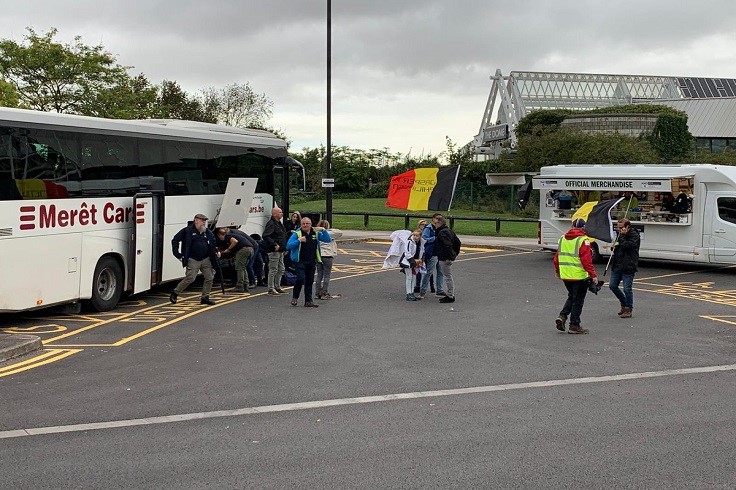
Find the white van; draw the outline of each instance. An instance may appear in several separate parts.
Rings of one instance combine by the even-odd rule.
[[[570,228],[572,215],[585,202],[609,199],[625,195],[625,199],[610,213],[614,222],[625,215],[641,235],[640,258],[724,264],[736,264],[736,166],[704,165],[564,165],[543,167],[533,181],[533,189],[540,189],[539,242],[544,249],[556,250],[559,238]],[[593,243],[594,260],[598,261],[604,256],[610,255],[610,244],[598,240]],[[573,204],[568,210],[566,202],[561,206],[558,196],[565,191],[573,195]],[[679,205],[673,208],[672,201],[677,201],[679,196]],[[631,207],[626,211],[632,193]]]

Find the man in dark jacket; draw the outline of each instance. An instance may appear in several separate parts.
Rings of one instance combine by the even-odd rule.
[[[621,308],[618,314],[621,318],[631,318],[633,306],[633,283],[638,264],[640,243],[640,236],[637,230],[631,227],[630,221],[625,217],[617,221],[618,236],[613,249],[612,268],[609,288],[620,301]],[[623,292],[619,289],[619,285],[623,280]]]
[[[216,249],[214,234],[206,227],[208,219],[204,214],[197,214],[189,225],[178,232],[172,239],[172,251],[174,256],[181,261],[186,270],[185,278],[175,287],[170,296],[171,303],[176,303],[179,295],[194,281],[201,269],[204,277],[204,281],[200,303],[208,306],[216,303],[209,298],[215,274],[213,264],[217,263],[219,253]]]
[[[246,271],[247,265],[257,246],[253,240],[246,234],[238,230],[231,230],[226,227],[217,228],[217,245],[222,251],[222,257],[234,257],[234,264],[236,275],[236,283],[235,292],[244,293],[248,291],[248,287],[246,281]]]
[[[286,293],[280,287],[282,277],[284,273],[284,255],[288,234],[284,225],[282,222],[283,212],[279,207],[272,208],[272,215],[265,227],[262,237],[268,256],[268,295],[276,295]]]
[[[437,258],[438,262],[444,281],[446,295],[439,300],[440,303],[451,303],[455,301],[454,284],[454,280],[452,274],[452,265],[460,251],[461,242],[454,232],[450,228],[446,226],[446,219],[442,216],[437,216],[436,221],[437,225],[435,242],[434,247],[434,253]]]

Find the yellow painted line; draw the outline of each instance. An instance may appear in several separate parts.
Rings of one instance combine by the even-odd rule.
[[[13,364],[0,368],[0,377],[8,376],[22,372],[61,360],[74,354],[82,351],[84,349],[47,349],[44,353],[27,360]]]
[[[736,326],[736,320],[726,320],[726,318],[732,318],[736,319],[736,316],[718,316],[700,315],[702,319],[703,318],[718,322],[726,323],[727,324]]]
[[[62,335],[45,340],[45,343],[55,342],[59,340],[77,335],[84,332],[116,321],[120,321],[126,318],[146,312],[162,306],[161,304],[153,305],[152,306],[131,312],[120,314],[105,320],[101,320],[91,325],[74,330]],[[201,293],[197,293],[187,297],[180,297],[180,302],[184,302],[201,297]]]
[[[638,280],[646,281],[677,276],[687,275],[713,271],[714,270],[721,270],[728,269],[736,267],[736,265],[727,265],[729,266],[718,267],[713,269],[703,270],[688,271],[666,274],[661,275],[657,276],[647,277],[643,277],[639,279],[635,279],[635,281]]]
[[[250,294],[246,296],[241,293],[234,293],[242,295],[239,297],[235,297],[229,300],[220,300],[215,305],[209,306],[203,306],[197,310],[191,312],[174,318],[161,324],[154,326],[111,344],[112,347],[117,347],[156,331],[171,325],[180,321],[214,309],[241,301],[251,299],[255,297],[267,295],[267,292],[255,294]]]

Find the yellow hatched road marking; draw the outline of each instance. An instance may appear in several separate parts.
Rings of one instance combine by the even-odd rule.
[[[61,360],[74,354],[82,351],[84,349],[46,349],[43,353],[26,360],[8,365],[9,366],[0,367],[0,377],[3,377],[15,374]]]

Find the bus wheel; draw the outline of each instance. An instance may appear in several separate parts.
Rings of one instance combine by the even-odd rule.
[[[121,297],[123,288],[123,276],[121,268],[118,262],[113,257],[103,257],[98,263],[94,272],[92,296],[90,302],[93,308],[97,311],[109,311],[116,307]]]
[[[604,262],[604,260],[602,256],[599,251],[598,244],[596,243],[592,243],[591,246],[591,250],[592,262],[595,263],[599,264]]]

